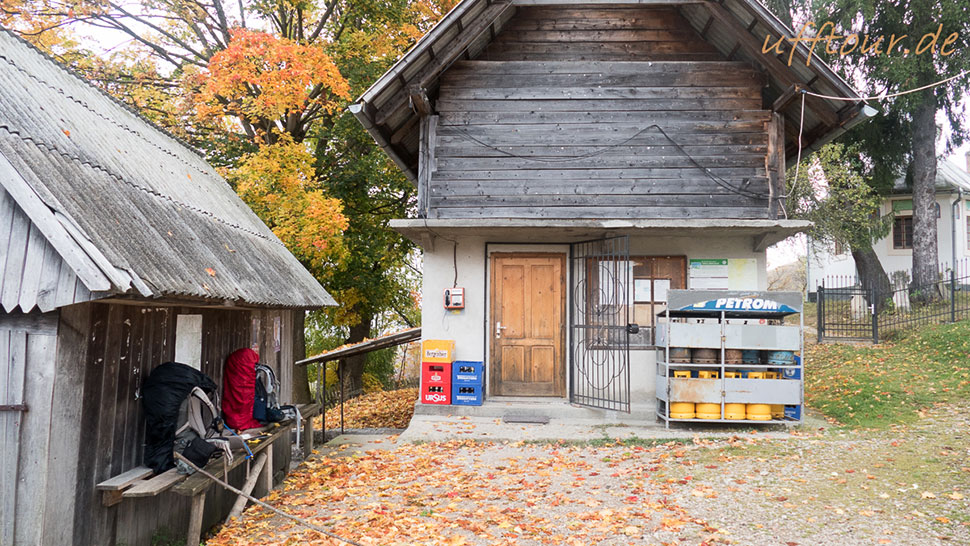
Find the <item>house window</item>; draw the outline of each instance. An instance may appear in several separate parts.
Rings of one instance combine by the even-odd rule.
[[[835,241],[834,246],[834,254],[838,256],[847,253],[848,249],[846,245],[841,241]]]
[[[970,250],[970,213],[969,215],[968,213],[966,222],[967,228],[966,232],[967,246],[968,250]]]
[[[687,261],[685,256],[666,257],[662,256],[631,256],[633,287],[633,321],[640,326],[640,333],[631,337],[631,347],[642,348],[654,346],[654,326],[657,314],[666,308],[668,289],[686,289]]]
[[[913,216],[899,216],[894,219],[893,230],[893,249],[912,249],[913,235]]]

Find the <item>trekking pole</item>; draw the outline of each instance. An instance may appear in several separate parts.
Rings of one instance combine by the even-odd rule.
[[[175,457],[182,461],[200,473],[211,479],[226,489],[255,503],[279,515],[324,535],[354,546],[364,546],[363,544],[337,535],[319,526],[301,518],[291,515],[268,504],[238,489],[199,467],[190,461],[181,454],[176,452]]]

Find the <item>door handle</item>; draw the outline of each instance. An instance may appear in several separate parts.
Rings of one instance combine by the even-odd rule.
[[[495,335],[496,339],[500,339],[501,337],[501,331],[507,328],[508,327],[502,326],[501,327],[501,322],[497,320],[496,324],[496,328]]]

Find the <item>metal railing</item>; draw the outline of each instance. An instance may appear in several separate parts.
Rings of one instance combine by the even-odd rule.
[[[970,319],[970,260],[965,259],[953,264],[940,264],[936,281],[920,285],[912,285],[910,272],[904,270],[890,273],[891,287],[889,291],[863,288],[855,276],[827,276],[817,290],[818,314],[818,341],[871,341],[876,343],[900,332],[928,325]]]

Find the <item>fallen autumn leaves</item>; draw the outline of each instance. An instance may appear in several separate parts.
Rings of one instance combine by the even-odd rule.
[[[590,447],[518,445],[464,442],[404,446],[391,451],[373,450],[361,457],[336,460],[323,458],[308,462],[287,479],[285,490],[272,493],[268,502],[365,544],[489,545],[536,544],[566,544],[570,545],[668,543],[689,539],[691,544],[712,544],[723,540],[717,529],[692,516],[668,497],[679,484],[657,477],[664,466],[680,464],[684,454],[679,444],[644,447]],[[260,509],[251,509],[243,519],[223,529],[207,546],[261,544],[339,544]]]
[[[418,388],[407,388],[390,391],[385,391],[366,394],[348,401],[344,405],[344,427],[351,429],[390,428],[402,429],[407,428],[413,414],[415,401],[418,397]],[[340,428],[340,408],[336,407],[326,412],[327,429]],[[318,416],[314,426],[319,429],[320,424]]]

